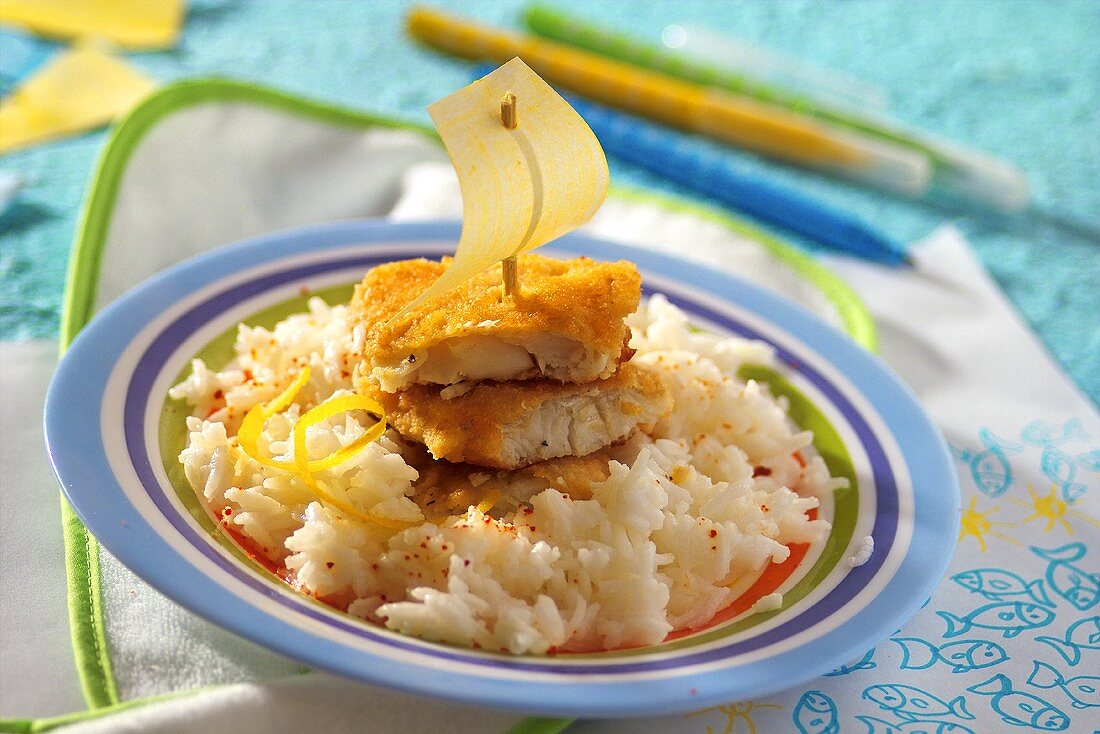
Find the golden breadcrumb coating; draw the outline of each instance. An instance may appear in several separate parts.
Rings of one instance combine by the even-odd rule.
[[[445,271],[450,258],[438,262],[422,259],[386,263],[369,270],[356,289],[350,307],[360,366],[356,368],[357,380],[371,379],[389,393],[417,383],[451,384],[468,379],[524,379],[543,376],[566,382],[584,382],[609,376],[633,353],[626,347],[630,334],[623,320],[639,306],[641,275],[631,262],[602,263],[586,258],[562,260],[535,254],[519,255],[520,292],[513,297],[503,297],[500,268],[492,267],[459,286],[394,319],[397,314]],[[486,348],[480,350],[490,364],[473,367],[488,374],[462,374],[471,361],[470,352],[457,343],[464,339]],[[467,366],[431,371],[424,361],[449,359]],[[493,360],[506,365],[503,374],[493,374]]]

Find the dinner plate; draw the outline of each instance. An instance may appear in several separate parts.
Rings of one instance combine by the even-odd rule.
[[[581,716],[641,715],[685,711],[793,687],[857,657],[900,627],[931,595],[953,554],[958,524],[959,490],[946,445],[909,390],[877,359],[807,311],[748,282],[652,252],[571,233],[543,249],[547,254],[633,260],[640,267],[645,294],[663,293],[703,329],[762,340],[774,346],[779,362],[775,369],[747,368],[743,377],[766,381],[789,402],[792,419],[815,433],[815,445],[834,475],[848,477],[851,486],[823,499],[819,512],[833,524],[829,536],[816,544],[793,546],[790,560],[772,566],[704,629],[673,635],[659,645],[597,653],[516,657],[422,641],[358,620],[294,591],[220,532],[183,478],[176,457],[186,437],[182,422],[187,409],[166,396],[197,355],[216,368],[229,358],[237,322],[269,325],[304,306],[308,294],[344,302],[367,268],[391,260],[452,253],[461,230],[455,222],[402,224],[366,220],[313,227],[267,236],[218,249],[170,268],[127,293],[101,312],[75,340],[59,366],[46,400],[45,421],[50,461],[73,508],[105,547],[143,579],[182,605],[231,631],[320,669],[415,693],[542,714]],[[755,604],[774,590],[784,593],[781,609]]]

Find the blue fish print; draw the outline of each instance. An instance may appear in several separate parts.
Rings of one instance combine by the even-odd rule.
[[[1060,491],[1064,501],[1071,503],[1082,497],[1088,490],[1087,486],[1075,481],[1078,467],[1075,459],[1060,449],[1049,446],[1043,449],[1040,463],[1040,467],[1042,471]]]
[[[1068,627],[1063,639],[1050,636],[1038,636],[1036,640],[1050,646],[1071,666],[1076,666],[1081,660],[1083,649],[1100,650],[1100,616],[1078,620]]]
[[[1073,708],[1100,707],[1100,677],[1094,676],[1078,676],[1067,679],[1058,671],[1048,664],[1035,660],[1033,670],[1027,681],[1030,685],[1043,689],[1060,688],[1071,699]]]
[[[991,497],[997,497],[1003,494],[1013,482],[1012,468],[1005,453],[1018,453],[1024,449],[1021,445],[1000,439],[983,427],[979,432],[979,439],[986,449],[976,452],[952,447],[952,452],[959,461],[968,465],[975,485],[983,493]]]
[[[1026,595],[1037,603],[1052,607],[1054,606],[1045,592],[1042,580],[1038,579],[1029,583],[1016,574],[998,569],[984,568],[962,572],[954,575],[950,578],[959,585],[992,601],[1004,601],[1006,597]]]
[[[841,729],[837,720],[837,709],[833,700],[820,691],[808,691],[799,698],[792,715],[794,722],[800,734],[838,734]]]
[[[1079,454],[1076,458],[1077,463],[1083,468],[1096,472],[1100,472],[1100,450],[1095,450]]]
[[[1044,474],[1055,483],[1060,485],[1070,482],[1075,478],[1077,469],[1076,461],[1069,455],[1059,449],[1052,447],[1046,447],[1041,455],[1040,467]]]
[[[893,711],[897,717],[911,721],[920,718],[952,715],[967,720],[976,718],[966,709],[964,697],[960,696],[948,702],[922,690],[907,685],[888,684],[872,686],[864,690],[862,698],[872,701],[884,710]]]
[[[924,640],[917,638],[890,638],[902,648],[903,657],[900,665],[900,669],[919,670],[930,668],[937,662],[946,664],[951,667],[951,673],[963,673],[996,665],[1010,659],[1003,647],[995,643],[981,640],[963,640],[938,647]]]
[[[1100,599],[1100,574],[1090,573],[1070,563],[1082,558],[1086,552],[1086,547],[1082,542],[1068,544],[1052,550],[1031,546],[1031,551],[1048,562],[1046,577],[1048,584],[1057,594],[1079,610],[1084,611],[1096,605]]]
[[[859,670],[867,670],[876,668],[877,664],[871,661],[875,652],[875,648],[870,648],[860,660],[852,664],[845,664],[828,673],[824,674],[826,676],[837,676],[846,675]]]
[[[1084,430],[1079,418],[1075,418],[1067,421],[1060,430],[1055,424],[1046,421],[1038,420],[1032,422],[1025,426],[1021,433],[1021,440],[1030,445],[1039,447],[1052,446],[1057,446],[1071,440],[1086,442],[1091,438]]]
[[[1054,618],[1054,613],[1045,607],[1021,602],[987,604],[962,617],[941,610],[935,613],[947,622],[947,631],[943,634],[945,638],[957,637],[968,632],[975,627],[1000,631],[1005,638],[1013,638],[1025,630],[1048,625]]]
[[[973,730],[960,724],[946,721],[906,721],[895,723],[869,716],[857,715],[856,719],[864,723],[868,728],[866,734],[975,734]]]
[[[971,692],[992,697],[991,705],[995,712],[1008,724],[1052,731],[1061,731],[1068,728],[1070,720],[1066,714],[1044,700],[1030,694],[1014,690],[1011,680],[1002,674],[997,674],[991,678],[966,689]]]
[[[1064,501],[1071,503],[1081,498],[1088,490],[1087,486],[1075,480],[1079,467],[1100,472],[1100,452],[1093,451],[1082,454],[1075,458],[1057,447],[1072,440],[1087,442],[1090,437],[1085,432],[1079,419],[1071,419],[1060,429],[1054,424],[1043,421],[1035,421],[1027,425],[1021,433],[1021,439],[1024,443],[1043,448],[1040,464],[1041,470],[1054,484],[1059,490]]]

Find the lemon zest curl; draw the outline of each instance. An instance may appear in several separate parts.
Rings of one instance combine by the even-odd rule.
[[[313,474],[337,466],[350,458],[383,435],[386,429],[386,412],[378,402],[363,395],[346,395],[331,399],[317,406],[300,416],[293,430],[294,461],[285,461],[262,456],[258,447],[260,435],[269,419],[287,408],[310,379],[311,372],[309,366],[303,366],[296,378],[285,390],[269,402],[257,404],[245,415],[237,435],[239,448],[247,455],[260,464],[299,475],[312,493],[323,502],[334,507],[345,515],[393,529],[404,529],[416,523],[383,518],[361,511],[330,493]],[[306,442],[308,427],[351,410],[364,410],[378,419],[364,434],[342,448],[323,458],[309,460]]]

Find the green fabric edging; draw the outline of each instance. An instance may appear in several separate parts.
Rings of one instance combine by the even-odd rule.
[[[90,193],[83,210],[72,251],[62,309],[60,339],[62,352],[93,315],[102,252],[125,167],[138,143],[152,126],[167,114],[188,106],[214,101],[244,101],[348,127],[375,126],[410,130],[436,138],[434,130],[419,124],[306,100],[263,86],[220,79],[196,79],[168,85],[137,106],[114,130],[93,174]],[[43,731],[100,714],[112,713],[180,694],[120,703],[107,646],[99,570],[99,545],[63,499],[62,510],[72,642],[83,692],[91,711],[50,719],[0,721],[2,731]],[[774,255],[816,286],[837,307],[849,336],[868,349],[875,349],[874,325],[864,305],[846,284],[805,254],[723,212],[684,200],[621,188],[615,192],[622,199],[649,203],[712,221],[760,242]],[[512,730],[517,734],[551,734],[564,730],[570,722],[564,719],[528,719]]]
[[[575,721],[571,719],[557,719],[533,717],[524,720],[517,724],[508,731],[507,734],[559,734],[564,731]]]
[[[69,608],[70,630],[82,691],[89,708],[97,709],[117,704],[119,700],[107,647],[100,584],[100,562],[97,542],[81,522],[69,504],[62,498],[61,510],[63,526]]]

